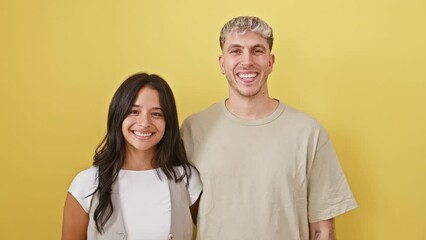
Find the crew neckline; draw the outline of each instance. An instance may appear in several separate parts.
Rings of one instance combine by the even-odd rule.
[[[227,108],[225,102],[227,100],[223,100],[220,104],[221,109],[225,116],[237,123],[243,125],[252,126],[263,125],[271,122],[278,118],[284,111],[286,107],[287,106],[277,99],[273,99],[279,102],[276,109],[269,115],[263,118],[257,119],[242,119],[235,115],[230,112]]]

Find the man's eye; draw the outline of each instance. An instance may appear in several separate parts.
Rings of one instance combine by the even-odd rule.
[[[232,54],[236,54],[240,53],[240,50],[238,49],[233,49],[235,50],[230,50],[231,55]]]

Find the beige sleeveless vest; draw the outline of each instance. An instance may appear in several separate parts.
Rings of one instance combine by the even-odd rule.
[[[170,193],[171,209],[171,225],[169,234],[167,239],[180,240],[192,240],[193,228],[192,220],[189,208],[190,204],[189,194],[186,188],[184,181],[177,183],[173,180],[168,179],[168,184]],[[92,197],[91,207],[89,211],[90,218],[87,233],[87,240],[127,240],[127,234],[125,229],[120,207],[119,207],[118,184],[115,182],[112,186],[112,191],[111,198],[114,208],[113,214],[112,215],[104,227],[105,232],[101,234],[97,231],[95,223],[93,219],[94,210],[98,203],[98,198],[96,194]],[[177,175],[180,174],[179,170],[176,170]]]

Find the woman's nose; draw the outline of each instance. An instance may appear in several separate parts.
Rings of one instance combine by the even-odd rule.
[[[145,127],[149,126],[150,120],[148,114],[144,113],[143,113],[139,115],[137,119],[137,124],[141,126]]]

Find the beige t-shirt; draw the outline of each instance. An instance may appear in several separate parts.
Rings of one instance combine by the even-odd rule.
[[[292,240],[309,238],[309,223],[329,219],[355,208],[356,204],[327,133],[317,121],[303,113],[281,103],[274,113],[265,118],[257,120],[242,120],[233,115],[226,109],[224,102],[220,102],[203,111],[186,119],[182,126],[182,134],[188,158],[198,168],[203,186],[203,194],[201,198],[198,216],[197,239],[206,240],[249,240],[275,240],[279,239]]]

